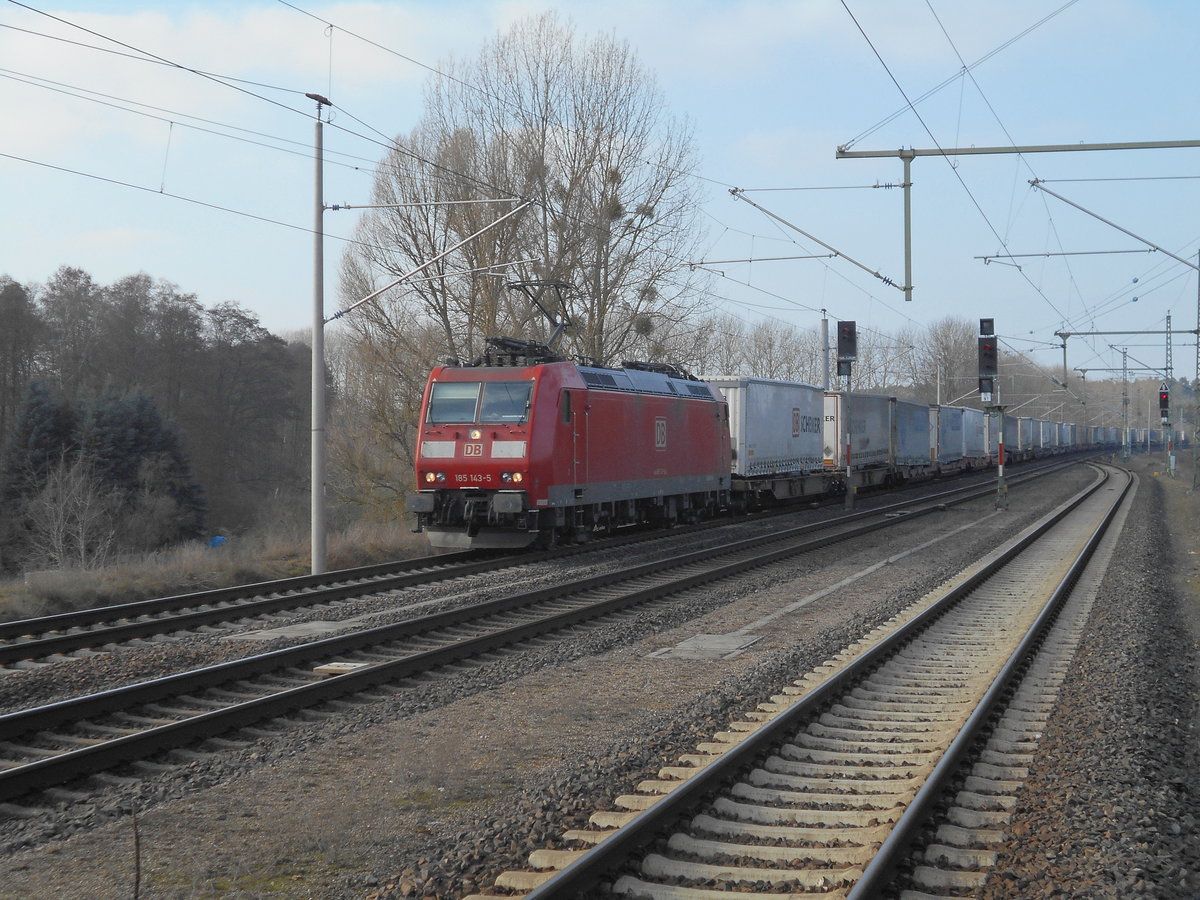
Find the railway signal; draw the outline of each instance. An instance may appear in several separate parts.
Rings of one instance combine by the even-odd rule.
[[[839,321],[837,327],[837,354],[839,362],[857,360],[857,346],[856,321]],[[839,374],[841,374],[839,365]]]
[[[989,336],[978,338],[978,361],[980,378],[994,378],[998,373],[998,355],[995,337]]]
[[[1167,384],[1164,382],[1160,384],[1158,398],[1159,396],[1159,402],[1160,418],[1164,421],[1169,420],[1169,409],[1170,405],[1169,396],[1169,389]]]
[[[990,336],[982,336],[978,338],[978,359],[979,391],[983,400],[989,401],[995,390],[995,382],[998,371],[997,349],[995,338],[990,333],[993,328],[993,319],[980,319],[980,331],[987,331]]]

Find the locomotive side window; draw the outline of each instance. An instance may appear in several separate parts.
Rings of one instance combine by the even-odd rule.
[[[561,397],[561,422],[568,425],[571,421],[571,392],[563,390]]]
[[[484,382],[483,387],[483,400],[479,420],[482,423],[522,422],[527,417],[532,387],[532,382]]]
[[[427,421],[431,424],[456,423],[471,423],[476,421],[476,413],[481,385],[477,382],[438,382],[433,385],[428,408]]]

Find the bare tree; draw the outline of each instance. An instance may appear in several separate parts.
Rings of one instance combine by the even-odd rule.
[[[330,434],[335,489],[368,506],[394,511],[399,496],[410,489],[413,432],[429,367],[448,357],[471,361],[483,351],[485,337],[503,335],[546,341],[550,326],[525,295],[507,288],[508,279],[570,283],[562,298],[569,323],[560,350],[604,364],[630,358],[667,358],[686,345],[687,317],[703,303],[694,281],[702,276],[682,264],[696,257],[698,199],[695,194],[693,141],[689,129],[668,115],[656,83],[627,46],[607,35],[582,40],[552,12],[521,21],[483,47],[475,58],[443,64],[453,78],[433,78],[426,87],[423,120],[380,162],[372,202],[393,208],[372,210],[359,225],[356,243],[343,255],[340,294],[346,307],[487,227],[513,208],[512,202],[459,202],[529,198],[536,203],[347,317],[347,336],[333,375],[339,399]]]
[[[95,386],[97,379],[97,337],[95,325],[103,303],[104,291],[89,274],[80,269],[62,266],[47,281],[38,298],[42,318],[48,330],[49,338],[46,344],[45,377],[68,394],[74,394]]]
[[[639,323],[665,312],[674,315],[697,302],[691,271],[680,264],[694,257],[696,200],[693,181],[686,173],[695,164],[691,132],[668,116],[656,85],[626,44],[604,35],[583,42],[551,12],[522,21],[484,47],[475,60],[446,64],[454,78],[429,81],[421,125],[380,164],[373,202],[387,204],[514,197],[532,198],[540,204],[470,243],[429,270],[427,280],[413,282],[351,321],[364,340],[430,324],[438,330],[442,353],[470,359],[480,351],[483,337],[500,332],[529,337],[545,336],[537,312],[493,274],[473,271],[529,259],[524,276],[574,284],[566,299],[572,326],[564,349],[601,361],[619,359],[640,344]],[[361,221],[357,244],[344,257],[342,293],[347,302],[361,297],[494,221],[509,205],[474,204],[377,210]]]
[[[332,467],[331,489],[342,502],[372,515],[392,518],[411,485],[411,461],[414,455],[416,424],[428,369],[436,362],[441,343],[436,328],[429,325],[422,329],[378,329],[370,340],[361,340],[353,333],[335,332],[327,345],[330,374],[338,399],[332,414],[329,433],[329,451]]]
[[[93,474],[88,464],[81,460],[70,460],[64,457],[51,471],[42,490],[26,502],[24,511],[27,522],[28,559],[32,564],[52,568],[98,568],[109,562],[116,546],[121,498],[118,492],[104,486]]]
[[[927,402],[935,402],[939,396],[944,404],[970,394],[976,388],[978,372],[977,357],[977,333],[975,323],[960,317],[947,317],[919,331],[914,328],[903,329],[896,339],[897,344],[912,349],[900,359],[901,365],[895,376],[898,384],[907,383],[909,395]]]

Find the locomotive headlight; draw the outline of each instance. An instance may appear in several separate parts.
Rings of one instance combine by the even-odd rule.
[[[503,482],[511,482],[513,479],[513,474],[506,472],[502,472],[500,477]]]
[[[472,440],[480,440],[482,437],[482,431],[479,429],[471,429],[469,432],[469,438]]]
[[[512,480],[517,483],[523,482],[523,475],[520,471],[512,474]]]
[[[440,472],[434,473],[436,472],[426,472],[424,478],[427,483],[444,482],[446,479],[444,473]]]

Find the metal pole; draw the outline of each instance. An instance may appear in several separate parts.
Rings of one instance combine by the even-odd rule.
[[[905,274],[904,292],[906,301],[911,301],[913,291],[912,268],[912,236],[911,213],[911,168],[912,154],[905,155],[902,150],[901,155],[903,166],[903,183],[905,248],[904,256]]]
[[[310,522],[311,574],[323,574],[326,570],[326,523],[324,498],[326,461],[325,357],[324,348],[323,201],[323,174],[322,107],[332,105],[328,99],[316,94],[307,94],[317,105],[315,135],[314,264],[311,381],[311,458],[310,491],[311,511]]]
[[[1198,480],[1197,459],[1197,444],[1200,440],[1200,251],[1197,255],[1197,337],[1195,357],[1195,371],[1193,385],[1193,394],[1194,400],[1191,442],[1193,475],[1192,482],[1193,493],[1200,484]]]
[[[1000,510],[1008,509],[1007,487],[1004,474],[1004,407],[997,401],[996,408],[998,419],[997,490],[995,505],[995,509]],[[996,392],[999,401],[999,384],[997,379]]]
[[[1122,383],[1123,393],[1122,399],[1124,436],[1123,441],[1123,458],[1127,463],[1131,456],[1131,447],[1129,423],[1129,405],[1130,401],[1128,390],[1127,348],[1122,349],[1123,367]]]
[[[1168,477],[1174,477],[1175,473],[1173,447],[1173,414],[1174,402],[1171,401],[1167,411],[1167,416],[1162,422],[1164,434],[1165,465]],[[1171,313],[1168,311],[1165,324],[1166,330],[1165,379],[1164,383],[1169,391],[1173,377],[1173,350]]]
[[[1067,337],[1066,333],[1061,335],[1063,342],[1062,346],[1063,354],[1063,388],[1069,392],[1068,379],[1067,343]]]
[[[827,317],[827,310],[822,309],[821,331],[822,339],[822,343],[823,383],[823,389],[829,392],[831,383],[830,362],[829,325],[829,321]]]
[[[851,407],[852,376],[848,370],[846,376],[845,394],[843,404],[843,415],[845,422],[845,454],[846,476],[845,510],[855,510],[856,488],[854,482],[852,470],[852,430]]]

